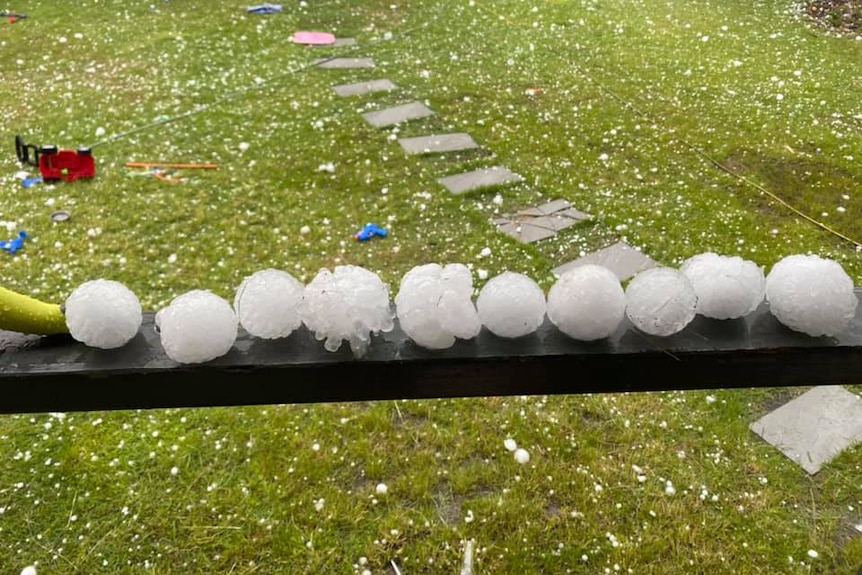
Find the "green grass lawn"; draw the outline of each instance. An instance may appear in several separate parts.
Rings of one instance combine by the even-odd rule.
[[[705,250],[743,256],[768,267],[785,255],[810,252],[838,260],[859,286],[862,270],[859,246],[788,212],[763,189],[851,240],[862,241],[862,148],[862,42],[827,33],[797,16],[790,2],[436,0],[290,1],[278,16],[247,17],[240,1],[23,0],[8,7],[31,18],[0,26],[0,141],[8,144],[0,165],[0,229],[11,237],[21,228],[33,236],[22,255],[0,258],[5,288],[60,302],[80,283],[101,277],[123,281],[153,310],[189,289],[206,288],[230,299],[243,276],[277,266],[308,282],[321,267],[349,263],[372,268],[393,285],[415,264],[459,261],[490,274],[519,270],[550,288],[552,267],[622,238],[668,266]],[[14,573],[35,562],[41,573],[386,573],[392,558],[408,573],[458,573],[463,539],[477,539],[476,573],[852,573],[862,561],[862,449],[852,448],[812,479],[751,433],[747,425],[798,391],[759,390],[561,398],[529,398],[2,417],[0,425],[0,571]],[[98,175],[92,182],[21,188],[12,136],[73,149],[152,124],[157,125],[95,147]],[[527,247],[495,231],[490,218],[557,197],[594,216],[594,220]],[[523,184],[455,197],[436,184],[438,177],[498,163],[524,176]],[[405,157],[394,138],[449,131],[468,131],[485,151],[432,157]],[[219,171],[190,173],[182,185],[134,177],[122,167],[128,161],[213,162]],[[427,102],[438,115],[388,131],[369,128],[359,113],[413,100]],[[359,39],[357,48],[315,49],[292,45],[290,35],[299,29],[320,29]],[[400,86],[397,92],[341,100],[329,86],[384,77]],[[335,54],[376,58],[376,71],[309,69],[312,59]],[[359,245],[351,235],[371,220],[388,227],[390,238]],[[509,437],[531,452],[530,464],[519,466],[502,444]],[[49,215],[60,208],[72,213],[69,223],[53,224]]]

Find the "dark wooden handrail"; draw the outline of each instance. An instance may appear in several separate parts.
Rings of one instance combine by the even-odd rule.
[[[547,321],[536,334],[516,340],[503,340],[484,330],[475,340],[458,342],[453,348],[435,353],[414,345],[396,325],[395,331],[374,338],[368,356],[356,361],[346,345],[337,353],[329,353],[304,327],[285,340],[258,340],[241,332],[230,354],[203,365],[179,365],[166,357],[148,313],[139,334],[126,347],[108,351],[89,348],[66,337],[38,338],[5,333],[0,338],[0,413],[158,408],[486,396],[635,392],[664,390],[842,384],[862,384],[862,305],[847,332],[835,338],[814,338],[793,332],[779,324],[764,305],[742,320],[716,321],[699,317],[681,333],[665,339],[644,335],[625,321],[611,338],[591,344],[570,340]]]

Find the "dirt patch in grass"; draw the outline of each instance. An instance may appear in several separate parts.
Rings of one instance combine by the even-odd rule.
[[[788,152],[788,156],[769,156],[746,150],[739,150],[719,162],[730,173],[741,176],[760,185],[806,215],[855,240],[862,238],[862,209],[855,204],[853,196],[862,178],[862,173],[855,173],[830,161],[828,155],[817,156],[799,151]],[[755,207],[763,217],[785,218],[789,211],[765,194],[759,194],[743,182],[739,182],[739,189],[750,188]]]
[[[856,33],[862,30],[862,0],[811,0],[806,3],[805,13],[821,26],[828,28],[850,33]]]

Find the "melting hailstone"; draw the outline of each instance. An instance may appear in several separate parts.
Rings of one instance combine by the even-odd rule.
[[[287,272],[273,269],[259,271],[244,279],[237,291],[234,302],[234,307],[241,325],[251,335],[266,339],[284,338],[288,336],[302,324],[298,307],[302,300],[304,289],[304,285]]]
[[[791,255],[776,263],[766,278],[766,295],[772,314],[783,324],[791,329],[813,336],[834,336],[845,330],[855,315],[857,301],[852,280],[837,262],[814,255]]]
[[[516,338],[533,333],[543,322],[546,309],[546,300],[541,288],[531,279],[525,275],[507,271],[489,280],[482,289],[476,303],[480,321],[495,335],[506,338]]]
[[[714,253],[704,253],[688,259],[683,265],[680,271],[688,278],[695,290],[697,297],[696,311],[703,316],[719,320],[740,318],[754,311],[765,297],[765,279],[763,269],[753,262],[737,256],[733,257],[721,256]]]
[[[174,299],[169,306],[158,312],[155,319],[155,324],[159,331],[162,344],[169,358],[180,363],[202,363],[227,354],[236,339],[238,323],[236,315],[228,302],[224,299],[207,290],[193,290]]]
[[[473,285],[471,271],[462,264],[449,264],[443,267],[437,264],[428,264],[412,268],[402,279],[400,288],[395,300],[400,325],[406,334],[420,346],[430,349],[447,349],[455,343],[455,338],[468,339],[478,336],[481,326],[476,309],[472,301]]]
[[[121,283],[110,280],[100,279],[87,282],[78,287],[65,302],[65,311],[66,323],[73,338],[89,346],[104,349],[118,348],[126,344],[137,334],[142,322],[142,310],[140,302],[134,293]]]
[[[671,268],[660,267],[646,270],[636,275],[626,290],[627,305],[626,314],[634,326],[648,334],[659,336],[670,336],[684,329],[695,318],[697,297],[691,282],[681,273]]]
[[[626,297],[619,280],[615,274],[605,267],[594,265],[585,265],[570,270],[563,274],[549,291],[548,298],[548,317],[563,333],[577,340],[590,341],[606,338],[615,332],[625,315]]]
[[[304,290],[304,298],[300,306],[300,314],[304,322],[319,340],[325,340],[325,348],[332,352],[338,351],[344,339],[348,341],[355,356],[360,357],[367,353],[372,333],[392,331],[394,324],[394,314],[390,305],[388,288],[375,273],[360,267],[349,265],[335,267],[333,272],[323,268]]]

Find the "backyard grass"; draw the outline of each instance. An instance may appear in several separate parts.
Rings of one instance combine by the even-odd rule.
[[[124,282],[153,310],[189,289],[206,288],[230,299],[243,277],[266,267],[282,268],[309,282],[319,268],[348,263],[367,266],[393,285],[417,263],[461,261],[492,276],[505,270],[527,273],[548,289],[554,266],[622,238],[668,266],[705,251],[744,256],[768,267],[790,253],[815,253],[838,260],[858,285],[862,282],[860,247],[790,213],[763,189],[852,240],[862,243],[862,148],[862,43],[811,24],[791,2],[379,0],[285,3],[282,14],[252,18],[236,0],[31,1],[8,6],[30,18],[0,25],[0,143],[0,228],[11,237],[21,228],[32,236],[22,255],[0,258],[5,288],[60,302],[79,284],[102,276]],[[801,390],[757,390],[550,398],[528,398],[20,416],[0,417],[0,572],[15,573],[34,562],[43,573],[388,573],[390,559],[409,573],[458,573],[464,539],[477,540],[476,573],[823,573],[853,573],[862,562],[862,448],[850,449],[812,479],[748,430],[751,422]],[[153,123],[158,125],[94,147],[99,177],[92,181],[22,189],[11,143],[17,133],[32,143],[78,148]],[[595,218],[544,242],[525,246],[495,231],[490,218],[559,197]],[[524,176],[522,184],[454,197],[436,183],[438,177],[499,163]],[[449,131],[468,131],[485,150],[437,157],[405,157],[395,138]],[[182,185],[135,177],[121,167],[128,161],[214,162],[219,171],[187,173]],[[389,130],[372,129],[359,113],[414,99],[426,102],[438,115]],[[292,32],[316,28],[359,40],[356,48],[304,48],[288,42]],[[388,77],[399,91],[341,100],[329,86]],[[335,55],[375,57],[377,70],[338,71],[309,68],[313,59]],[[389,239],[360,244],[351,235],[372,220],[390,229]],[[503,446],[509,437],[531,453],[522,467]],[[53,224],[49,214],[62,208],[73,214],[69,223]]]

